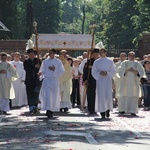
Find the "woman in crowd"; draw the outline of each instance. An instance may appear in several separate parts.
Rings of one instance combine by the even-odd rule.
[[[150,110],[150,61],[146,60],[145,61],[143,65],[145,69],[146,74],[146,78],[142,79],[143,86],[144,98],[144,110]]]

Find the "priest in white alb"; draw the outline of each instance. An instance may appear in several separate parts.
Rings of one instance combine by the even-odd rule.
[[[70,97],[72,90],[72,73],[70,67],[70,65],[67,59],[67,52],[66,50],[62,50],[60,53],[59,59],[60,59],[63,64],[65,70],[64,74],[60,77],[59,82],[60,80],[60,93],[61,97],[60,106],[60,111],[62,111],[67,112],[71,107],[72,109],[72,105],[71,102]]]
[[[63,74],[65,70],[64,69],[63,65],[61,61],[55,57],[56,51],[55,49],[51,49],[50,51],[49,49],[49,58],[43,61],[39,71],[39,76],[43,76],[44,79],[43,80],[39,96],[39,98],[41,102],[41,110],[46,110],[46,116],[49,118],[53,117],[53,112],[58,111],[60,111],[60,88],[59,79]]]
[[[9,103],[9,99],[14,99],[15,97],[14,89],[12,83],[14,81],[18,78],[18,74],[17,74],[16,70],[13,65],[7,62],[7,53],[2,52],[1,54],[0,71],[0,112],[5,114],[10,110]]]
[[[113,79],[114,83],[115,90],[114,88],[115,94],[114,92],[115,100],[115,104],[119,103],[118,102],[118,94],[120,90],[119,91],[120,87],[121,78],[118,73],[116,73]],[[122,62],[126,60],[127,56],[127,54],[123,52],[120,54],[119,60],[116,64],[115,62],[116,70],[117,70],[119,66],[120,66]]]
[[[102,48],[101,50],[100,48],[100,55],[101,57],[94,62],[92,69],[92,76],[95,78],[96,82],[96,91],[95,108],[95,112],[100,112],[101,115],[104,120],[105,118],[110,116],[110,111],[114,110],[113,109],[113,105],[112,88],[112,79],[114,76],[116,72],[115,64],[114,63],[111,59],[106,57],[107,52],[106,49]]]
[[[11,64],[15,67],[18,74],[19,78],[13,82],[13,85],[15,93],[15,98],[11,100],[12,107],[17,107],[15,108],[25,105],[27,105],[27,98],[25,84],[24,85],[25,79],[25,75],[26,73],[24,69],[23,62],[20,61],[20,54],[21,53],[17,52],[15,53],[14,54],[14,61],[11,61]]]
[[[140,98],[142,93],[141,91],[140,82],[140,78],[144,76],[145,76],[145,72],[143,67],[139,62],[135,60],[135,54],[132,50],[128,55],[128,60],[124,61],[119,67],[117,71],[119,74],[121,78],[120,87],[118,97],[118,109],[120,114],[129,113],[133,116],[137,116],[136,115],[138,112],[138,102],[139,96]]]

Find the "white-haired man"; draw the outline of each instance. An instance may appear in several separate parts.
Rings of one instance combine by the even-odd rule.
[[[135,116],[138,111],[138,100],[141,95],[140,81],[139,79],[145,75],[145,72],[143,67],[139,62],[135,60],[135,54],[132,50],[128,55],[128,60],[124,61],[120,66],[118,69],[118,72],[121,78],[122,78],[120,84],[120,89],[118,97],[118,109],[120,113],[120,114],[129,113],[133,116]]]

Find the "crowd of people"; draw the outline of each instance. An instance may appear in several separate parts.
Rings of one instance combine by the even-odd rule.
[[[136,116],[138,112],[138,108],[142,106],[146,110],[150,110],[150,54],[143,56],[143,60],[136,59],[135,52],[131,51],[127,54],[122,52],[118,58],[107,57],[107,50],[104,48],[94,48],[93,51],[84,52],[83,55],[76,58],[69,56],[66,50],[61,50],[58,56],[55,49],[50,50],[42,57],[36,53],[34,49],[28,49],[26,54],[21,54],[17,52],[10,54],[3,52],[0,55],[0,114],[6,114],[11,109],[17,109],[28,105],[30,113],[34,114],[41,110],[46,112],[46,116],[49,118],[53,117],[53,113],[59,111],[64,112],[68,112],[70,108],[74,108],[76,107],[80,109],[85,113],[87,109],[89,115],[95,115],[100,112],[102,119],[110,117],[110,113],[113,109],[114,105],[118,107],[118,112],[120,115],[129,114],[133,116]]]

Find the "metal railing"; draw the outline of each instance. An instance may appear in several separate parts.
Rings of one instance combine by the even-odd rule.
[[[139,54],[138,49],[107,49],[107,56],[112,57],[119,57],[120,53],[125,52],[127,55],[130,51],[134,51],[135,52],[137,57],[139,56]],[[77,57],[80,56],[85,52],[87,51],[75,50],[71,50],[73,51],[68,51],[69,55],[73,57]]]

